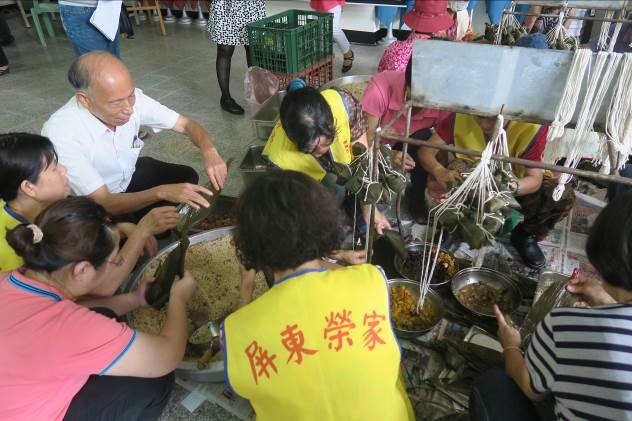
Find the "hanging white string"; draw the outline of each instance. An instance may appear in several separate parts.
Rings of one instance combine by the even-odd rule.
[[[566,11],[566,8],[562,8],[562,10],[560,11],[557,23],[554,28],[548,31],[546,35],[547,40],[550,47],[555,48],[556,43],[559,39],[563,39],[566,35],[566,29],[563,25]]]
[[[618,22],[615,24],[615,28],[611,37],[610,38],[608,45],[607,51],[611,52],[613,51],[615,46],[623,24],[622,22]],[[623,8],[619,16],[621,19],[625,18],[626,14],[625,8]]]
[[[621,59],[621,55],[607,52],[598,52],[594,65],[591,71],[583,103],[578,117],[574,134],[570,142],[570,148],[568,152],[564,166],[568,168],[574,168],[578,165],[581,158],[582,143],[588,134],[592,130],[593,125],[618,66]],[[556,201],[560,200],[564,192],[566,184],[572,179],[572,175],[563,172],[558,181],[558,185],[554,191],[553,198]]]
[[[500,129],[497,137],[489,142],[483,151],[480,159],[472,171],[465,179],[463,183],[450,195],[446,201],[430,210],[428,219],[429,224],[424,235],[424,246],[422,250],[422,259],[420,281],[420,297],[418,303],[418,312],[422,307],[432,280],[440,252],[440,247],[444,232],[439,223],[440,218],[446,211],[459,210],[466,208],[475,209],[475,223],[482,230],[489,240],[493,240],[493,236],[482,226],[485,215],[485,200],[489,197],[499,193],[499,188],[494,179],[494,170],[505,163],[492,162],[491,155],[500,154],[508,155],[508,147],[503,117],[499,114],[497,124]]]
[[[601,26],[600,33],[597,44],[597,48],[600,50],[605,50],[608,46],[609,33],[611,22],[609,21],[604,21]],[[610,20],[614,18],[614,10],[607,10],[605,13],[604,18]]]
[[[571,120],[574,115],[583,82],[592,57],[592,52],[588,49],[580,49],[575,51],[560,102],[557,107],[554,120],[549,128],[546,141],[550,142],[561,137],[564,133],[565,127]]]
[[[624,166],[628,156],[632,153],[632,54],[624,54],[621,60],[619,76],[616,85],[613,90],[612,96],[608,110],[605,129],[606,139],[612,146],[617,155],[615,160],[609,163],[613,169],[620,169]]]
[[[496,33],[495,44],[500,45],[502,41],[502,37],[503,29],[512,27],[519,28],[521,25],[514,14],[505,12],[503,14]],[[512,1],[510,6],[507,10],[507,12],[514,12],[515,8],[515,2]]]

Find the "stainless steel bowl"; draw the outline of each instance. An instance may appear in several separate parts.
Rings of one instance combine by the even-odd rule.
[[[478,311],[469,307],[459,299],[458,293],[467,286],[480,283],[484,284],[496,289],[505,289],[508,296],[509,308],[504,309],[507,313],[511,313],[519,307],[522,297],[520,290],[515,283],[502,273],[486,268],[477,267],[465,269],[456,274],[452,280],[451,289],[454,296],[459,303],[473,313],[480,316],[489,317],[495,317],[491,307],[488,312]]]
[[[433,317],[428,327],[420,330],[407,330],[396,327],[395,322],[392,320],[394,330],[397,336],[403,338],[414,338],[420,336],[434,328],[442,319],[445,311],[442,298],[435,292],[429,289],[424,304],[428,303],[431,305]],[[419,283],[411,281],[407,279],[391,279],[393,280],[388,280],[389,292],[391,287],[404,286],[418,299],[420,295],[419,287]]]
[[[420,276],[413,276],[409,273],[405,273],[403,266],[404,264],[404,260],[399,254],[395,254],[393,263],[394,267],[398,274],[407,279],[419,282]],[[421,242],[410,242],[406,247],[410,255],[421,255],[427,243]],[[436,288],[445,285],[451,281],[451,277],[438,282],[430,282],[431,287]],[[452,257],[455,263],[455,272],[459,272],[459,265],[457,260],[453,254],[443,249],[440,250],[446,253]]]

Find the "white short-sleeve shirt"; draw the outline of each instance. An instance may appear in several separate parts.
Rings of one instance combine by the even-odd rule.
[[[126,190],[134,173],[137,160],[144,144],[137,136],[141,124],[150,127],[156,132],[175,127],[179,114],[147,96],[139,89],[135,89],[136,100],[133,113],[128,122],[112,131],[86,109],[73,97],[62,107],[53,114],[43,126],[42,135],[48,137],[54,145],[60,162],[67,167],[68,175],[73,192],[78,195],[89,195],[105,184],[111,193],[120,193]]]

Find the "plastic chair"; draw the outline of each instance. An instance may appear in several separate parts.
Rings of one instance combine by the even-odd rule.
[[[49,14],[50,13],[59,13],[59,6],[57,3],[53,3],[48,0],[33,0],[33,6],[30,10],[33,21],[41,46],[47,49],[47,46],[39,18],[42,17],[47,32],[50,37],[55,37],[55,35]]]

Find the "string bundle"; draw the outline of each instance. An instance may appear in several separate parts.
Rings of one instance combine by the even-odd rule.
[[[445,230],[442,218],[450,212],[461,212],[468,208],[474,211],[474,229],[480,230],[491,243],[494,237],[484,226],[485,219],[488,215],[488,201],[502,193],[494,177],[495,171],[499,169],[511,170],[510,164],[502,162],[496,162],[491,159],[492,155],[508,155],[507,135],[504,129],[504,119],[500,114],[497,118],[498,135],[487,144],[480,159],[472,171],[465,179],[463,183],[450,195],[446,201],[430,210],[429,215],[429,220],[432,226],[427,229],[424,236],[424,247],[422,251],[422,267],[420,279],[420,296],[418,304],[418,311],[422,308],[427,293],[434,274],[440,252],[440,246]]]
[[[575,131],[569,143],[569,148],[566,155],[564,166],[568,168],[576,168],[580,161],[581,157],[582,144],[587,136],[593,129],[593,125],[599,111],[616,72],[621,58],[621,54],[616,54],[604,52],[599,52],[596,58],[589,75],[586,90],[577,121]],[[558,185],[554,191],[553,195],[553,199],[557,201],[561,198],[564,192],[566,184],[571,181],[572,175],[563,172],[558,181]]]

